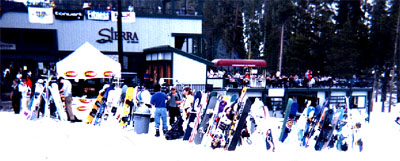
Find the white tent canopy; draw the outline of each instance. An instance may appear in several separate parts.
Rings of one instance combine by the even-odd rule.
[[[62,60],[56,63],[57,75],[59,77],[63,76],[67,79],[81,79],[102,78],[107,78],[112,76],[119,77],[121,76],[121,65],[117,62],[102,53],[97,49],[87,42],[86,42],[72,53]]]

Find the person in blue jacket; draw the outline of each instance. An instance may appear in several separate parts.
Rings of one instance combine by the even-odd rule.
[[[156,132],[155,136],[158,137],[160,136],[159,128],[160,126],[160,118],[162,121],[163,127],[163,131],[164,135],[166,133],[168,129],[167,122],[167,116],[166,101],[168,100],[168,96],[165,93],[161,92],[160,91],[161,88],[159,84],[156,84],[154,87],[154,92],[155,92],[152,96],[150,102],[154,107],[155,105],[155,111],[154,115]]]

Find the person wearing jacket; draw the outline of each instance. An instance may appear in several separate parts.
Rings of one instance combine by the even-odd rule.
[[[163,130],[164,135],[168,129],[167,122],[167,116],[166,101],[168,100],[168,96],[164,93],[159,91],[161,89],[160,85],[156,84],[154,87],[154,92],[155,92],[152,96],[150,102],[155,108],[154,116],[155,122],[156,133],[155,136],[158,137],[160,136],[159,128],[160,126],[160,119],[162,120]]]

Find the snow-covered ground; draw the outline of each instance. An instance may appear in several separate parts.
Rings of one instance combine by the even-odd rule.
[[[10,112],[0,112],[0,161],[16,160],[20,161],[27,160],[37,161],[46,160],[62,161],[65,160],[108,160],[112,161],[117,160],[158,160],[162,161],[169,160],[180,161],[203,160],[286,160],[290,161],[311,160],[396,160],[400,160],[400,125],[395,124],[394,119],[400,115],[400,104],[393,108],[391,113],[381,113],[381,103],[374,102],[374,110],[371,114],[371,122],[362,127],[362,132],[364,143],[364,148],[363,152],[339,152],[333,149],[320,152],[313,151],[311,147],[307,149],[298,147],[289,146],[278,141],[280,130],[278,127],[282,124],[279,119],[272,120],[274,127],[273,132],[276,148],[275,152],[265,151],[265,147],[262,143],[257,145],[257,139],[253,139],[253,146],[245,145],[237,147],[236,151],[224,151],[221,149],[214,150],[190,143],[181,139],[177,140],[168,141],[163,137],[154,138],[154,123],[150,123],[150,129],[149,134],[137,134],[130,130],[123,130],[116,124],[111,123],[100,126],[87,125],[83,123],[79,123],[59,122],[49,118],[45,118],[35,121],[24,120],[23,116],[15,115]]]

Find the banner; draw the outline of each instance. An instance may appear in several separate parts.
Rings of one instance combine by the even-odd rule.
[[[32,7],[28,7],[28,12],[29,16],[28,16],[30,24],[31,23],[49,24],[53,24],[54,20],[53,15],[53,8],[48,8]]]
[[[87,19],[92,20],[101,20],[106,21],[110,20],[110,12],[108,11],[100,11],[90,10],[86,10]]]
[[[135,21],[135,12],[122,12],[122,16],[121,19],[123,23],[134,23]],[[111,14],[111,20],[115,22],[117,21],[118,12],[116,11],[112,11]]]
[[[81,10],[65,10],[55,9],[54,11],[54,15],[56,19],[67,20],[84,20],[84,12]]]

